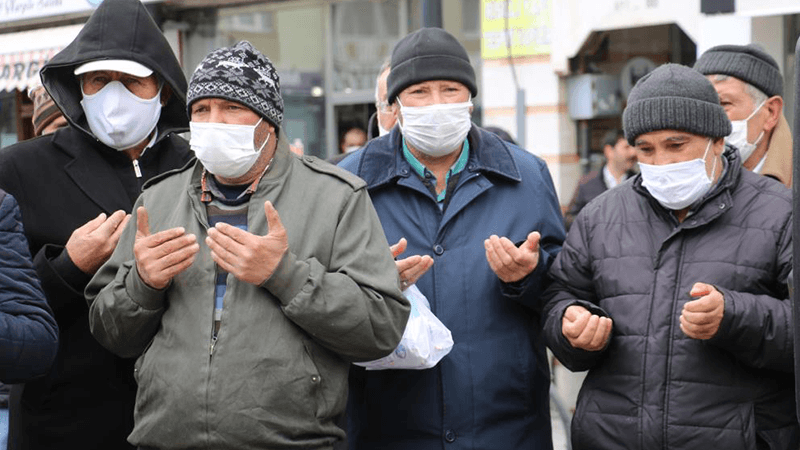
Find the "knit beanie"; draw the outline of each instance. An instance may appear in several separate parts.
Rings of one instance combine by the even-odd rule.
[[[394,47],[391,59],[391,69],[387,82],[388,95],[387,99],[389,103],[393,103],[398,94],[410,85],[432,80],[450,80],[460,82],[468,88],[474,98],[478,94],[475,73],[465,49],[451,34],[441,28],[423,28],[409,34],[399,41]]]
[[[720,74],[732,76],[754,86],[770,97],[783,94],[783,79],[778,65],[774,58],[767,53],[759,46],[755,44],[750,44],[745,46],[733,45],[722,45],[713,47],[705,52],[695,63],[694,68],[704,75]]]
[[[42,133],[43,129],[55,120],[62,114],[49,94],[43,86],[39,85],[29,91],[29,97],[33,102],[33,110],[32,119],[34,130],[34,134],[39,137]]]
[[[697,71],[691,68],[677,64],[664,64],[638,80],[629,95],[627,106],[623,114],[623,121],[625,137],[632,146],[637,137],[648,132],[663,130],[679,130],[702,136],[716,138],[728,136],[732,129],[730,121],[720,103],[718,95],[710,81]]]
[[[230,100],[247,106],[275,126],[280,127],[283,119],[284,105],[280,90],[279,76],[270,60],[245,40],[232,47],[225,47],[215,50],[203,59],[194,72],[191,78],[187,95],[187,113],[191,118],[191,105],[197,100],[205,98],[220,98]]]

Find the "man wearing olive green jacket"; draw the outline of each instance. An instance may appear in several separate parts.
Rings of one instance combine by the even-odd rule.
[[[397,271],[381,227],[362,180],[313,157],[297,157],[291,153],[281,126],[283,111],[278,76],[269,60],[245,41],[233,47],[215,50],[202,61],[190,81],[187,103],[191,119],[191,147],[199,161],[156,180],[145,189],[111,259],[99,271],[86,290],[92,333],[104,346],[123,357],[139,356],[134,370],[138,385],[134,430],[127,440],[142,449],[203,448],[225,449],[276,448],[329,449],[345,435],[336,424],[345,408],[349,362],[377,359],[391,352],[399,343],[410,309],[400,291]]]

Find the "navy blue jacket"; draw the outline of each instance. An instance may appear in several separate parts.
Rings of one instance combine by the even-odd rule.
[[[32,264],[30,254],[23,230],[19,208],[14,198],[0,190],[0,381],[7,383],[19,382],[45,374],[50,368],[57,351],[57,326],[52,313],[46,301]]]
[[[402,156],[401,131],[396,127],[389,135],[373,140],[339,164],[364,179],[390,244],[405,236],[409,245],[404,255],[431,255],[435,264],[416,284],[430,302],[432,310],[452,332],[455,344],[452,350],[433,370],[352,371],[350,404],[348,408],[350,448],[365,449],[477,449],[548,449],[552,447],[549,408],[549,371],[539,323],[540,294],[547,284],[546,271],[560,249],[564,236],[563,218],[549,172],[543,160],[473,125],[469,133],[470,157],[454,188],[442,213],[433,195]],[[540,263],[535,271],[519,283],[503,284],[487,264],[483,240],[496,233],[520,244],[532,230],[542,233]]]

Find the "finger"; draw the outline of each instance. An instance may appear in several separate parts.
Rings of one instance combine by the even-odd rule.
[[[182,237],[195,236],[190,234],[189,235],[185,234],[185,229],[182,227],[176,227],[153,234],[140,239],[146,248],[156,248],[163,245],[168,242],[178,239]]]
[[[499,242],[503,250],[511,259],[511,264],[515,267],[523,268],[524,267],[528,267],[532,262],[534,254],[525,246],[527,241],[522,243],[519,248],[514,245],[514,243],[507,238],[500,238]]]
[[[610,330],[610,319],[606,317],[598,317],[597,327],[592,338],[590,342],[589,347],[593,349],[598,349],[602,348],[605,344],[609,334]]]
[[[116,246],[121,236],[121,235],[130,219],[130,214],[126,214],[124,218],[110,237],[110,241],[112,242],[113,246]]]
[[[139,207],[136,212],[137,214],[137,237],[145,237],[150,235],[149,224],[149,220],[148,213],[145,207]]]
[[[493,259],[495,264],[500,270],[504,270],[514,266],[515,265],[513,259],[502,246],[500,238],[494,235],[489,238],[488,250],[492,259]]]
[[[160,260],[191,246],[195,245],[197,242],[197,237],[193,234],[184,234],[170,240],[166,241],[155,247],[151,248],[155,260]]]
[[[539,246],[541,234],[535,231],[528,234],[526,241],[520,246],[520,249],[525,249],[533,253],[539,253]]]
[[[687,322],[693,325],[699,326],[708,325],[714,322],[714,318],[712,314],[710,314],[703,312],[696,312],[688,311],[684,310],[681,315],[681,318]]]
[[[414,255],[396,261],[396,266],[401,277],[402,278],[403,273],[407,271],[420,262],[422,258],[420,255]]]
[[[184,271],[194,263],[196,256],[197,252],[195,252],[188,257],[169,267],[164,269],[161,273],[165,278],[165,279],[170,280]],[[199,251],[199,245],[198,248]]]
[[[683,312],[707,313],[715,310],[717,306],[716,303],[711,295],[707,295],[695,300],[689,301],[685,303],[683,308]]]
[[[596,334],[599,324],[601,317],[593,314],[589,316],[589,317],[579,335],[575,340],[576,342],[581,348],[590,347],[595,334]]]
[[[579,338],[584,331],[592,316],[593,315],[584,309],[583,311],[577,311],[577,313],[574,320],[568,320],[568,328],[570,333],[567,337],[574,339]]]
[[[120,224],[125,220],[126,214],[123,210],[118,210],[108,217],[93,233],[97,234],[101,236],[108,237],[112,236],[116,231]]]
[[[690,297],[698,297],[705,296],[709,294],[714,290],[715,290],[713,286],[702,282],[695,283],[690,291]]]
[[[193,242],[193,244],[183,247],[168,254],[158,259],[157,263],[159,270],[167,270],[174,266],[180,265],[187,260],[194,257],[199,251],[199,244]]]
[[[405,279],[409,284],[413,284],[428,270],[432,267],[433,263],[433,258],[426,255],[421,257],[419,262],[406,271],[401,278]]]
[[[565,310],[564,317],[573,322],[583,313],[588,311],[587,309],[581,306],[577,305],[571,305]]]
[[[245,246],[249,245],[252,234],[242,229],[232,225],[222,222],[215,224],[214,229],[217,231],[228,237],[233,241],[240,245]]]
[[[268,224],[268,234],[274,234],[282,232],[286,232],[280,219],[280,217],[277,211],[274,207],[271,202],[267,201],[264,206],[266,216]]]
[[[407,246],[407,241],[405,238],[401,238],[397,243],[389,247],[392,254],[393,258],[396,258],[406,250]]]
[[[209,247],[215,260],[224,270],[231,272],[230,267],[232,267],[236,260],[234,253],[233,253],[216,239],[217,236],[212,237],[210,229],[209,231],[209,235],[206,239],[206,243]]]
[[[94,231],[106,221],[107,217],[105,213],[100,213],[98,216],[82,225],[82,226],[78,227],[76,231],[80,230],[88,234],[92,233]]]

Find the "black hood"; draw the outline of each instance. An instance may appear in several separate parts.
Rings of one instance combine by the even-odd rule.
[[[44,66],[41,72],[42,82],[71,125],[93,137],[80,103],[82,96],[77,76],[73,72],[77,66],[90,61],[105,59],[123,59],[135,61],[151,69],[173,90],[167,104],[163,106],[158,124],[159,140],[168,133],[187,131],[189,122],[186,113],[186,99],[187,83],[182,70],[168,42],[143,5],[139,0],[105,0],[94,12],[76,38]]]

